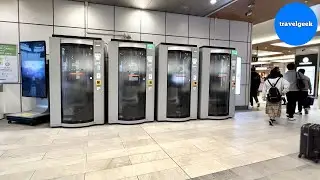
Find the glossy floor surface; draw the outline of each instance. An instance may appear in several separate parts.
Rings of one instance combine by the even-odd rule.
[[[294,122],[288,122],[283,118],[273,127],[269,126],[264,111],[238,112],[234,120],[214,121],[194,121],[179,123],[151,123],[131,126],[125,125],[108,125],[74,129],[66,128],[49,128],[47,124],[34,127],[15,124],[9,124],[4,120],[0,120],[0,179],[25,180],[45,179],[74,180],[105,180],[114,179],[137,180],[161,180],[204,179],[238,180],[260,179],[271,180],[300,179],[305,176],[309,180],[318,180],[320,176],[319,166],[308,161],[295,158],[299,148],[299,136],[301,124],[308,122],[315,122],[320,119],[319,110],[312,110],[308,116],[304,115]]]

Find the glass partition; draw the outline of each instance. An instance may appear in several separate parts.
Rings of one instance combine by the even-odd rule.
[[[66,43],[61,45],[61,82],[62,114],[62,123],[72,124],[92,122],[94,117],[93,108],[93,93],[94,89],[93,82],[93,46],[89,45],[73,44]]]
[[[170,50],[168,52],[168,63],[167,86],[167,118],[185,118],[190,117],[190,106],[191,84],[191,67],[192,51]]]
[[[146,99],[146,49],[142,48],[126,47],[119,47],[119,67],[118,78],[119,76],[118,85],[118,115],[119,120],[129,121],[132,120],[140,120],[145,119]]]

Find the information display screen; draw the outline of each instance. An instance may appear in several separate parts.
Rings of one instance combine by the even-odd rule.
[[[46,66],[46,48],[45,41],[30,41],[28,42],[20,42],[21,71],[22,81],[22,96],[27,97],[47,98],[47,89]]]

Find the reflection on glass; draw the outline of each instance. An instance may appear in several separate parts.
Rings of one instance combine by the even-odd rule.
[[[210,59],[210,68],[209,97],[209,104],[208,115],[211,116],[225,116],[229,114],[229,106],[230,84],[230,64],[231,58],[230,54],[211,54]]]
[[[190,82],[191,76],[191,65],[192,53],[188,51],[170,50],[168,53],[168,58],[167,91],[167,118],[183,118],[190,117],[190,104],[191,86]]]
[[[93,79],[93,46],[89,45],[69,44],[61,44],[61,68],[62,76],[61,74],[62,94],[62,122],[70,124],[82,123],[93,122]]]
[[[129,121],[132,120],[140,120],[145,119],[146,93],[146,79],[145,81],[146,73],[146,49],[140,48],[135,48],[131,47],[129,48],[125,47],[121,47],[119,50],[119,80],[118,84],[119,92],[118,99],[119,103],[118,108],[118,115],[119,120]]]

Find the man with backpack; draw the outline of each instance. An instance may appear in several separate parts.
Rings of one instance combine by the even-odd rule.
[[[289,120],[289,121],[293,121],[295,120],[294,117],[297,101],[299,100],[300,91],[304,88],[305,88],[305,84],[303,79],[305,79],[305,77],[302,73],[298,72],[296,72],[296,67],[294,63],[291,63],[287,65],[287,67],[288,71],[285,73],[284,78],[285,79],[290,83],[289,92],[286,94],[287,98],[287,112]]]
[[[288,81],[281,77],[281,73],[276,69],[272,69],[270,73],[264,84],[263,91],[263,99],[267,101],[266,104],[266,115],[267,113],[270,119],[269,122],[269,126],[273,126],[273,122],[277,120],[275,119],[281,117],[281,107],[282,95],[288,92],[289,88],[290,85]]]

